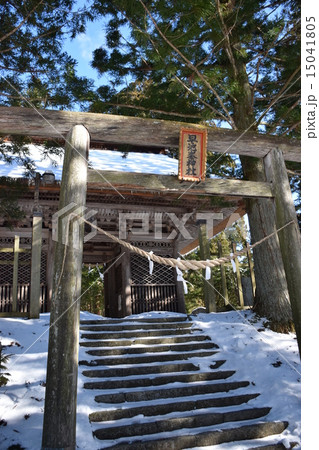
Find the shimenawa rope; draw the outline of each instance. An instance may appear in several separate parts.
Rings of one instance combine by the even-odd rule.
[[[214,267],[226,263],[239,256],[245,255],[249,250],[254,248],[274,236],[285,228],[292,224],[297,225],[295,221],[293,220],[287,223],[283,226],[255,243],[240,251],[235,252],[231,255],[222,257],[212,260],[183,260],[172,258],[162,257],[151,252],[148,252],[120,239],[80,216],[70,213],[71,216],[79,218],[82,222],[86,223],[99,232],[105,235],[115,242],[116,242],[129,250],[160,264],[161,264],[176,268],[177,267],[182,270],[193,270],[206,269],[206,267]]]

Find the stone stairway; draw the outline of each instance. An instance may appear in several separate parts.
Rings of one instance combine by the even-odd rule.
[[[246,443],[244,448],[269,450],[286,448],[275,439],[288,426],[287,422],[272,422],[265,419],[271,408],[266,407],[254,407],[247,404],[261,394],[246,390],[250,385],[249,381],[236,379],[235,370],[221,370],[226,361],[221,358],[217,346],[201,330],[196,329],[189,318],[183,315],[176,317],[155,318],[109,319],[81,321],[81,345],[87,348],[88,359],[80,362],[83,375],[89,379],[84,385],[84,389],[91,389],[98,409],[89,415],[89,419],[94,429],[93,433],[103,449],[131,450],[184,449],[207,446],[218,446],[229,442]],[[271,437],[267,446],[261,438]]]

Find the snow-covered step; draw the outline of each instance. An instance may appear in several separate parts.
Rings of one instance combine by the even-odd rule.
[[[95,401],[99,403],[119,403],[134,402],[176,398],[181,397],[186,397],[196,395],[209,394],[223,392],[228,392],[237,389],[247,387],[250,383],[247,381],[232,381],[234,382],[214,383],[207,382],[205,383],[200,383],[186,384],[182,387],[174,387],[170,388],[165,385],[165,387],[160,389],[146,389],[135,391],[137,390],[103,394],[95,396]]]
[[[169,344],[182,343],[197,342],[210,341],[210,337],[203,335],[191,334],[193,335],[176,336],[151,338],[149,337],[125,339],[121,338],[122,339],[112,340],[108,339],[99,341],[99,340],[92,340],[84,341],[80,342],[80,346],[89,347],[105,347],[128,346],[141,344],[146,345]]]
[[[143,353],[168,352],[184,352],[200,350],[207,349],[215,349],[219,347],[211,342],[200,342],[198,343],[177,344],[169,345],[154,345],[150,347],[149,345],[139,346],[135,346],[127,348],[126,347],[116,348],[107,348],[95,350],[88,350],[86,353],[93,356],[100,356],[123,355],[127,355]]]
[[[248,386],[254,386],[247,380],[238,380],[234,369],[218,370],[227,361],[215,355],[220,355],[220,348],[186,317],[172,317],[148,319],[143,318],[90,321],[81,321],[81,345],[86,348],[87,359],[80,361],[80,365],[91,367],[81,372],[87,379],[83,387],[92,391],[97,407],[89,416],[95,438],[107,449],[128,450],[185,449],[202,446],[212,446],[235,441],[257,441],[266,436],[271,436],[271,445],[277,445],[276,438],[288,425],[284,422],[266,422],[265,418],[271,409],[259,404],[254,406],[254,399],[260,395],[251,389],[247,392]]]
[[[128,365],[135,364],[144,364],[156,362],[164,362],[171,361],[186,360],[192,358],[196,358],[207,357],[215,355],[217,351],[208,351],[198,351],[167,353],[160,353],[151,355],[141,356],[135,356],[135,357],[123,355],[119,357],[114,357],[104,358],[87,361],[88,360],[83,360],[79,362],[80,365],[95,366],[99,366],[104,365],[108,366],[115,365],[120,365],[124,364]]]
[[[229,422],[243,421],[260,418],[268,414],[271,408],[250,408],[248,409],[231,411],[223,413],[193,414],[190,416],[157,420],[153,422],[137,423],[130,425],[127,424],[122,426],[111,426],[95,429],[94,434],[98,439],[103,440],[108,439],[108,440],[126,437],[140,436],[141,435],[146,436],[152,434],[174,431],[175,430],[205,427],[222,424]]]
[[[226,379],[232,376],[236,371],[216,371],[214,372],[190,374],[175,374],[171,375],[136,378],[98,381],[95,381],[84,383],[84,388],[91,389],[118,389],[138,387],[160,386],[178,382],[185,383],[208,381]]]
[[[105,332],[101,332],[83,333],[80,338],[87,339],[96,339],[100,340],[109,339],[117,339],[149,337],[157,336],[178,335],[184,335],[192,333],[200,330],[199,329],[179,328],[168,329],[140,330],[141,331],[134,330],[130,330],[126,331],[123,324],[122,331],[115,332],[111,331]]]
[[[175,373],[198,371],[200,370],[199,366],[191,363],[175,363],[177,364],[145,365],[141,365],[130,367],[118,367],[106,369],[92,369],[83,371],[82,374],[87,377],[93,378],[97,378],[120,377],[120,378],[137,375],[150,375],[177,372]],[[210,369],[216,369],[222,366],[226,361],[224,360],[218,360],[214,363],[209,366]]]
[[[160,416],[172,413],[190,411],[198,411],[207,408],[214,408],[237,406],[246,403],[260,395],[261,394],[246,394],[242,395],[230,395],[219,397],[208,397],[202,398],[194,397],[185,401],[177,401],[176,398],[168,402],[162,403],[149,402],[148,404],[144,403],[141,406],[123,407],[117,409],[113,409],[98,411],[90,414],[89,418],[91,422],[113,421],[125,418],[132,418],[138,416]]]
[[[179,322],[188,321],[191,319],[185,315],[181,315],[177,317],[164,317],[156,318],[152,317],[148,318],[142,318],[136,317],[120,319],[110,319],[88,320],[81,320],[79,325],[87,325],[104,324],[108,324],[113,325],[111,324],[126,323],[155,323],[153,324],[160,323],[166,323]]]
[[[117,324],[112,325],[110,324],[102,324],[98,323],[93,325],[81,325],[79,330],[88,331],[109,331],[113,332],[118,331],[123,331],[125,325],[125,331],[138,330],[138,331],[143,330],[168,330],[170,329],[179,330],[184,328],[189,329],[194,325],[189,322],[167,323],[138,323],[132,324],[125,322],[119,325]]]
[[[196,447],[217,445],[227,442],[255,439],[282,433],[288,426],[287,422],[277,421],[279,422],[264,422],[236,427],[196,433],[192,429],[191,434],[178,434],[177,436],[160,438],[157,434],[149,438],[143,436],[142,439],[123,441],[115,445],[110,445],[101,449],[102,450],[129,450],[182,450]],[[278,448],[284,448],[283,446]]]

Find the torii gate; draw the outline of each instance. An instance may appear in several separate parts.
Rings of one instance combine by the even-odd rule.
[[[197,129],[202,129],[201,125],[193,125],[176,122],[110,115],[72,112],[0,107],[0,135],[18,135],[66,140],[66,144],[59,210],[73,202],[80,207],[85,205],[87,177],[87,160],[90,143],[114,145],[125,144],[141,148],[152,139],[152,148],[161,148],[178,147],[179,131],[183,125]],[[52,306],[50,335],[49,358],[44,425],[43,448],[75,448],[77,366],[79,309],[74,302],[80,295],[80,266],[82,259],[82,247],[64,249],[61,238],[57,243],[55,255],[55,288],[61,301]],[[208,151],[236,154],[263,158],[267,183],[258,183],[235,180],[212,180],[195,188],[218,195],[246,195],[249,190],[251,197],[258,189],[271,194],[275,201],[276,223],[278,229],[290,221],[297,221],[284,160],[301,162],[300,142],[276,137],[216,128],[208,130]],[[279,235],[281,249],[298,340],[300,345],[301,283],[300,233],[298,227],[291,226],[284,229]],[[184,190],[176,179],[169,179],[167,187],[159,177],[153,177],[165,189]],[[142,175],[137,183],[140,188],[146,187],[147,180]],[[33,239],[37,239],[37,220],[35,220]],[[271,196],[255,193],[256,198]],[[74,237],[71,232],[68,237],[70,243]],[[65,267],[64,277],[61,271],[61,267]]]

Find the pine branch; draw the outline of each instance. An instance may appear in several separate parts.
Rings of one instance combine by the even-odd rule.
[[[296,102],[284,113],[270,129],[269,131],[270,133],[274,132],[275,129],[279,126],[280,126],[280,122],[296,107],[300,104],[301,101],[299,97]]]
[[[33,37],[27,40],[26,44],[30,44],[30,43],[47,36],[49,36],[55,33],[59,30],[63,28],[63,26],[68,22],[65,22],[60,26],[52,30],[47,32]],[[21,49],[21,45],[18,44],[18,45],[13,46],[3,50],[0,50],[0,54],[3,53],[7,53],[13,50],[15,50],[19,48]]]
[[[27,21],[36,10],[43,2],[43,0],[39,0],[41,1],[36,5],[35,6],[18,25],[5,35],[1,37],[0,38],[0,43],[9,37],[21,28]]]
[[[228,30],[223,18],[220,6],[220,1],[216,0],[216,4],[218,13],[221,23],[221,30],[225,38],[226,43],[225,50],[227,54],[229,60],[233,69],[234,75],[237,79],[238,72],[234,57],[231,46],[230,39],[229,40],[230,31]]]
[[[24,73],[22,74],[29,73],[47,73],[47,71],[45,70],[41,70],[34,68],[27,69],[27,68],[18,69],[16,68],[8,67],[0,65],[0,69],[6,70],[7,71],[11,71],[19,73]]]
[[[301,66],[299,66],[288,79],[282,88],[276,96],[271,102],[267,108],[261,115],[256,122],[257,124],[258,125],[263,117],[268,113],[270,109],[274,106],[283,95],[285,91],[291,88],[301,77],[301,74],[289,87],[289,85],[295,76],[300,72],[301,68]]]
[[[220,119],[224,120],[229,123],[227,117],[226,117],[212,106],[204,100],[197,94],[186,85],[179,77],[175,75],[175,79],[190,93],[195,96],[198,100],[216,114],[217,117],[218,115]]]
[[[286,135],[292,131],[301,124],[301,121],[299,121],[297,122],[290,127],[289,129],[284,132],[281,136],[285,136]]]
[[[200,102],[211,110],[219,119],[224,121],[232,125],[228,118],[217,110],[204,100],[189,87],[175,74],[174,77],[186,90],[197,98]],[[126,20],[128,20],[132,27],[138,31],[146,36],[152,45],[154,49],[163,62],[164,61],[159,51],[155,42],[151,37],[151,36],[148,32],[143,30],[135,23],[132,20],[123,10],[117,8],[120,13],[124,16]],[[196,67],[202,63],[202,60]]]
[[[270,51],[273,47],[277,39],[282,31],[284,27],[284,25],[278,32],[277,34],[271,43],[271,44],[268,49],[261,54],[261,56],[259,56],[256,69],[256,77],[255,82],[252,88],[252,104],[253,106],[254,97],[253,93],[256,91],[258,83],[259,77],[260,66],[263,59],[265,59],[268,55]]]
[[[68,15],[63,22],[52,30],[45,33],[34,36],[26,41],[26,44],[33,42],[38,39],[57,33],[59,30],[63,35],[70,33],[70,31],[61,31],[65,25],[66,25],[70,22],[70,18]],[[69,15],[74,17],[89,12],[89,7],[85,7],[81,9],[78,9],[80,10],[74,12],[70,12]],[[0,50],[0,54],[3,53],[7,53],[18,48],[22,48],[20,44],[13,46],[3,50]],[[40,0],[42,1],[36,6],[39,6],[43,1],[44,0]],[[16,29],[15,32],[17,31]]]
[[[144,9],[151,20],[156,29],[164,41],[172,48],[175,53],[177,53],[180,57],[191,70],[194,71],[199,78],[214,95],[227,117],[227,121],[234,129],[238,129],[237,128],[229,111],[215,89],[211,85],[206,79],[185,55],[166,37],[160,29],[156,21],[142,0],[139,0]]]

